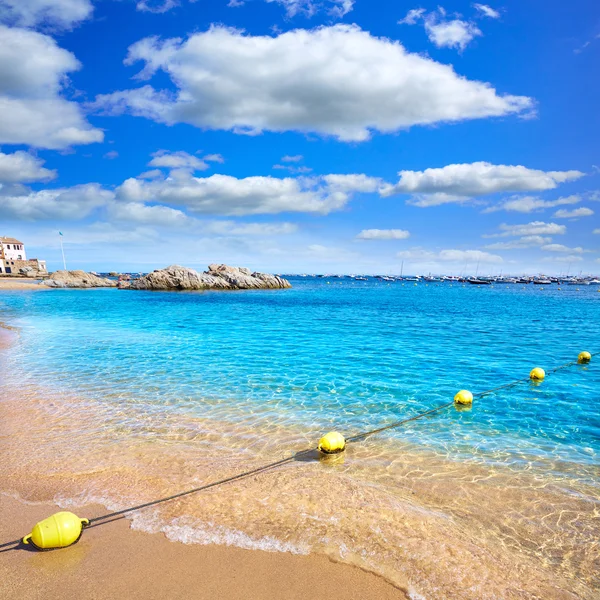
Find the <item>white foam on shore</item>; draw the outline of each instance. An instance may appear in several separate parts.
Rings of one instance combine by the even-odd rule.
[[[271,552],[286,552],[294,554],[305,555],[310,554],[310,547],[306,544],[296,544],[279,540],[270,536],[254,538],[244,532],[213,523],[205,523],[188,516],[184,516],[173,519],[171,523],[165,524],[156,511],[134,514],[131,525],[132,529],[149,533],[164,533],[169,540],[189,544],[211,545],[212,544],[232,546],[250,550],[261,550]]]

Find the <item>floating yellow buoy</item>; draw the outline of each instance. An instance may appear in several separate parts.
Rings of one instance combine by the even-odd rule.
[[[24,544],[31,544],[38,549],[42,550],[67,547],[78,541],[81,536],[83,528],[89,524],[89,519],[81,519],[71,512],[59,512],[37,523],[30,534],[21,539]]]
[[[588,351],[584,351],[579,353],[578,358],[578,363],[582,364],[587,363],[591,361],[591,355]]]
[[[470,391],[466,390],[461,390],[454,396],[454,403],[462,405],[471,405],[473,401],[473,395]]]
[[[320,439],[318,447],[319,451],[325,454],[335,454],[345,451],[346,443],[344,436],[337,432],[329,432]]]
[[[545,372],[543,368],[536,367],[531,371],[530,375],[530,379],[536,381],[540,381],[544,380],[545,376]]]

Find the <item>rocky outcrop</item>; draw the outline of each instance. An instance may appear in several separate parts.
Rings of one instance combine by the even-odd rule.
[[[116,282],[111,280],[99,277],[81,270],[67,271],[61,270],[53,273],[42,282],[44,286],[56,288],[87,288],[110,287],[116,287]]]
[[[261,273],[253,273],[248,269],[214,264],[209,266],[208,271],[201,273],[189,268],[173,265],[165,269],[155,271],[139,279],[129,282],[123,282],[118,285],[122,288],[145,290],[226,290],[265,289],[279,289],[292,287],[288,281],[278,276]]]

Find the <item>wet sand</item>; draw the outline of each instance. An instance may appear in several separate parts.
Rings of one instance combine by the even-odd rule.
[[[135,599],[193,598],[264,599],[280,598],[306,600],[331,597],[362,600],[407,600],[407,594],[378,577],[353,566],[335,563],[323,556],[311,555],[304,556],[220,546],[186,545],[169,541],[163,535],[142,533],[129,529],[129,521],[121,519],[102,526],[87,529],[78,543],[66,549],[40,553],[28,549],[0,550],[0,597],[28,599],[55,598],[85,598],[89,600],[122,598]],[[3,495],[0,502],[0,544],[26,535],[35,523],[61,509],[51,505],[29,505]],[[104,513],[105,509],[99,506],[89,506],[73,512],[88,517]]]
[[[41,280],[29,278],[10,278],[0,277],[0,290],[46,290],[51,289],[43,285],[39,285]]]

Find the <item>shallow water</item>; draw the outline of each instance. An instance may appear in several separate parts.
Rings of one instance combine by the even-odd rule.
[[[451,400],[459,388],[480,392],[527,375],[534,365],[549,369],[574,359],[580,350],[598,351],[600,295],[595,288],[449,285],[295,279],[293,290],[231,293],[166,293],[107,290],[59,290],[44,294],[9,292],[0,294],[0,318],[20,329],[18,341],[0,352],[2,488],[30,500],[59,500],[64,506],[98,500],[111,508],[119,508],[215,480],[313,446],[323,432],[336,428],[347,436],[407,417]],[[598,403],[600,369],[596,361],[550,374],[540,386],[528,382],[477,400],[470,412],[450,409],[349,446],[343,464],[296,461],[274,471],[134,515],[133,525],[191,543],[229,543],[246,547],[299,552],[319,551],[375,571],[425,598],[594,598],[600,584],[600,422]]]

